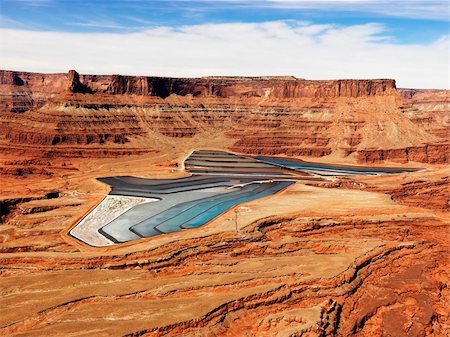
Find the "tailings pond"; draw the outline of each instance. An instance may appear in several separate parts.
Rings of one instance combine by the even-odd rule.
[[[238,155],[223,151],[194,151],[184,162],[185,170],[192,175],[186,178],[174,179],[147,179],[127,176],[98,178],[111,187],[111,193],[70,231],[70,235],[92,246],[105,246],[199,227],[211,221],[236,205],[272,195],[281,191],[297,181],[318,181],[325,180],[324,176],[335,175],[367,175],[400,173],[413,171],[409,169],[360,167],[319,164],[288,158],[264,157]]]

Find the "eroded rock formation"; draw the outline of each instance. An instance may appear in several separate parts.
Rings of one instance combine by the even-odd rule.
[[[84,84],[80,82],[79,73],[74,70],[70,70],[68,74],[67,84],[66,86],[66,90],[73,93],[89,93],[93,92],[89,89],[89,87]]]
[[[0,126],[3,132],[0,141],[1,151],[41,152],[47,157],[55,153],[63,155],[67,146],[79,146],[90,145],[89,149],[100,155],[112,156],[142,152],[168,146],[178,139],[202,138],[207,145],[211,132],[217,137],[221,137],[230,149],[240,152],[271,155],[318,156],[336,155],[366,162],[389,160],[398,162],[413,161],[438,163],[449,162],[446,155],[448,127],[448,91],[425,91],[397,90],[393,80],[355,80],[311,81],[289,77],[242,78],[238,77],[175,78],[111,75],[80,75],[72,69],[68,74],[39,74],[9,71],[0,71]],[[83,156],[86,149],[80,147],[77,151]],[[16,118],[10,113],[25,112]],[[37,145],[43,149],[35,151]]]
[[[448,336],[449,243],[448,238],[448,91],[400,90],[392,80],[307,81],[289,77],[176,79],[148,77],[64,74],[37,74],[0,70],[0,218],[0,294],[0,335],[8,336],[114,335],[151,336]],[[325,160],[340,163],[397,161],[398,165],[424,167],[425,171],[385,176],[335,178],[328,182],[297,183],[278,195],[246,204],[243,212],[230,211],[203,227],[102,249],[91,248],[70,237],[68,231],[109,193],[108,187],[95,179],[102,176],[132,176],[173,179],[183,176],[181,163],[193,149],[231,149],[242,153],[303,156],[328,156]]]

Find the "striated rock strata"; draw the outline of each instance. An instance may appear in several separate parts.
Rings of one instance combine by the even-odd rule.
[[[0,151],[10,152],[19,151],[35,156],[40,153],[47,157],[56,155],[69,156],[72,151],[79,156],[99,155],[108,156],[135,154],[167,148],[182,140],[193,139],[201,145],[208,145],[210,138],[222,139],[229,149],[242,153],[317,157],[331,155],[356,161],[371,162],[382,161],[448,163],[448,91],[427,91],[397,90],[393,80],[352,80],[312,81],[290,77],[267,77],[253,78],[231,77],[175,78],[111,75],[80,75],[72,69],[68,74],[39,74],[0,70]]]
[[[0,215],[1,219],[0,238],[0,336],[247,336],[449,336],[449,260],[448,223],[448,91],[397,90],[393,81],[307,81],[288,77],[175,79],[123,76],[48,74],[0,71]],[[131,176],[172,179],[184,176],[180,163],[196,148],[228,148],[242,153],[305,156],[329,156],[326,161],[343,162],[414,161],[428,163],[408,165],[427,168],[413,173],[363,177],[341,177],[322,182],[296,183],[282,193],[250,203],[229,212],[202,227],[103,249],[91,248],[68,236],[69,231],[109,193],[108,187],[95,179],[108,176]]]

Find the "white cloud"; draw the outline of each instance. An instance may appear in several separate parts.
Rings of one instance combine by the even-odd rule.
[[[321,25],[292,21],[276,21],[262,23],[241,23],[209,24],[174,27],[160,27],[132,33],[86,33],[44,32],[9,29],[0,29],[2,40],[0,47],[0,67],[6,69],[46,72],[63,72],[73,68],[82,73],[107,74],[114,73],[157,76],[191,77],[211,75],[288,75],[312,79],[359,78],[396,78],[399,87],[432,88],[449,88],[449,37],[445,36],[431,44],[394,44],[382,25],[372,24],[347,26]]]
[[[120,25],[112,21],[106,20],[86,20],[82,21],[70,23],[69,24],[69,25],[83,27],[97,28],[112,29],[125,29],[128,27],[121,25]]]
[[[340,11],[376,14],[383,16],[387,16],[422,19],[449,20],[449,5],[448,0],[267,0],[256,2],[257,4],[276,8],[296,8],[308,10],[317,10]]]
[[[448,0],[257,0],[215,0],[214,5],[244,6],[248,8],[263,8],[286,9],[299,9],[309,11],[342,12],[349,12],[361,15],[372,15],[409,18],[439,20],[449,21],[449,5]],[[195,3],[199,2],[211,5],[211,0],[166,0],[169,1],[175,1],[185,4],[190,4],[194,9]]]

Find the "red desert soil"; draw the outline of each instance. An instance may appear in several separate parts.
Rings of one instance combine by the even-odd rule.
[[[0,169],[1,190],[0,259],[0,336],[429,336],[449,336],[449,242],[448,91],[400,90],[392,80],[358,81],[308,81],[289,78],[222,78],[178,79],[67,74],[38,74],[0,71]],[[397,175],[334,178],[327,182],[297,183],[277,195],[250,202],[237,217],[237,233],[233,209],[203,227],[100,249],[89,247],[68,236],[67,232],[108,193],[108,187],[94,178],[115,175],[167,178],[187,176],[182,170],[182,160],[195,148],[225,149],[252,154],[287,155],[318,162],[425,168],[417,172]]]

